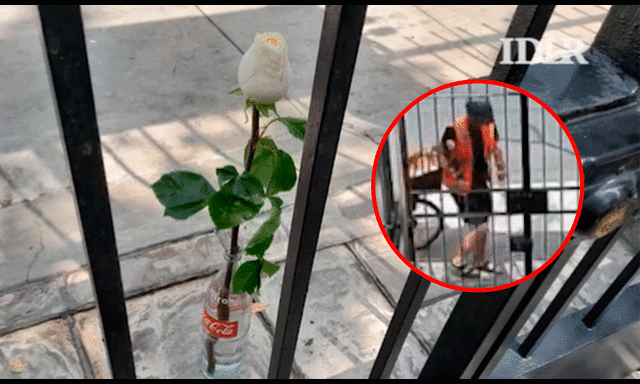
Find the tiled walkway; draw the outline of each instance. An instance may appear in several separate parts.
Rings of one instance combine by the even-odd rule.
[[[214,233],[207,214],[199,214],[184,223],[165,218],[149,187],[161,174],[174,169],[189,169],[214,179],[215,168],[230,162],[239,165],[249,131],[239,99],[225,94],[235,86],[238,61],[258,30],[280,31],[288,41],[291,65],[291,86],[287,99],[278,104],[281,115],[307,116],[323,11],[319,6],[247,6],[182,5],[176,6],[82,6],[99,126],[125,289],[137,375],[141,378],[198,378],[201,296],[212,272],[219,268],[228,233]],[[379,232],[371,204],[370,175],[377,144],[392,120],[409,102],[429,89],[447,82],[488,75],[515,6],[395,6],[369,6],[338,154],[300,335],[293,376],[306,378],[367,377],[409,269],[392,252]],[[36,9],[29,6],[0,6],[0,76],[5,80],[0,95],[0,285],[0,378],[101,378],[109,376],[86,263],[41,48]],[[392,376],[399,378],[417,377],[459,293],[432,284]],[[282,273],[267,281],[256,300],[270,303],[265,312],[252,318],[248,377],[266,377]],[[608,9],[602,6],[558,6],[549,26],[547,35],[574,36],[589,44]],[[294,191],[285,194],[284,222],[267,257],[282,264],[286,251]],[[301,143],[276,126],[272,136],[299,163]],[[583,306],[591,299],[581,295],[571,308]],[[614,258],[606,280],[622,262]],[[241,241],[246,241],[249,230],[241,230]],[[623,260],[629,253],[617,252]]]

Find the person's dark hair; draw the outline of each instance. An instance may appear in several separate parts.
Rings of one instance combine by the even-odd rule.
[[[484,182],[488,177],[488,165],[484,157],[484,145],[480,127],[483,124],[494,120],[491,106],[487,100],[474,100],[469,98],[466,105],[468,117],[468,127],[471,140],[474,158],[474,176],[472,182],[472,189],[483,188]]]
[[[475,99],[469,98],[466,104],[467,112],[469,119],[478,121],[480,124],[488,122],[495,120],[494,119],[492,108],[488,100]]]

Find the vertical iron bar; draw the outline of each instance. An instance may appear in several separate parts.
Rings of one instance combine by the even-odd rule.
[[[457,228],[457,233],[458,245],[461,257],[461,265],[467,264],[466,263],[463,245],[464,239],[461,235],[461,226],[464,233],[464,220],[461,225],[460,217],[464,215],[463,210],[467,211],[466,210],[467,206],[467,197],[465,196],[461,199],[463,199],[465,208],[460,208],[459,214],[456,218],[458,223]],[[450,99],[451,102],[450,117],[451,115],[452,127],[455,123],[456,118],[455,113],[455,98],[454,91],[455,87],[450,87],[451,92]],[[464,274],[461,274],[461,281],[460,285],[465,286]]]
[[[411,271],[403,289],[381,346],[371,371],[369,379],[388,379],[408,334],[410,332],[413,322],[428,289],[430,282],[419,275],[415,272]]]
[[[443,236],[442,247],[443,251],[442,251],[444,266],[445,282],[449,284],[448,267],[448,262],[446,246],[446,219],[443,219],[442,238]],[[438,124],[438,108],[437,97],[433,97],[434,113],[434,125],[436,133],[436,142],[439,143],[440,139]],[[444,201],[444,192],[441,188],[439,191],[440,207],[440,213],[445,214]]]
[[[472,98],[474,97],[473,92],[471,86],[471,84],[467,84],[467,93],[468,91],[467,100],[468,98]],[[478,270],[478,288],[482,288],[482,272]],[[486,234],[485,237],[485,241],[482,245],[485,249],[484,251],[486,252]],[[474,260],[472,262],[474,266],[475,264],[475,254],[474,256]],[[475,227],[478,228],[481,224],[477,226]],[[483,144],[483,149],[484,147],[484,142]],[[483,255],[486,257],[486,254]],[[491,194],[488,195],[491,196]],[[491,197],[488,198],[491,199]],[[484,260],[481,261],[484,262]],[[487,101],[488,103],[488,98]]]
[[[563,162],[564,158],[563,143],[563,129],[560,127],[558,127],[559,141],[559,148],[558,153],[559,151],[560,165],[559,163],[560,169],[560,211],[564,211],[564,192],[563,194],[564,186],[564,181]],[[559,243],[562,243],[563,239],[564,229],[564,219],[567,214],[560,214],[560,224]]]
[[[546,165],[546,154],[547,150],[546,145],[546,122],[545,115],[544,111],[541,111],[541,125],[542,157],[542,166],[543,188],[545,191],[547,188]],[[543,265],[544,263],[545,257],[549,257],[548,249],[547,226],[548,214],[543,214],[543,234],[544,252],[542,258]]]
[[[528,37],[540,40],[556,5],[518,5],[513,15],[511,23],[506,32],[506,38],[513,38]],[[528,64],[501,64],[504,54],[503,49],[501,47],[489,78],[511,84],[517,86],[521,81],[528,68]],[[518,50],[511,49],[512,56],[506,60],[515,63]],[[533,49],[527,49],[527,61],[530,61],[533,56]]]
[[[526,358],[537,342],[546,332],[551,324],[567,306],[579,290],[582,285],[598,265],[601,260],[606,256],[606,252],[602,251],[598,252],[598,248],[593,246],[581,260],[555,297],[526,338],[518,348],[518,352],[521,356]],[[603,241],[606,245],[613,244],[618,235],[621,231],[618,227],[616,230],[598,241]]]
[[[400,139],[400,150],[401,156],[403,177],[402,179],[404,184],[402,189],[404,193],[404,197],[400,211],[401,213],[400,217],[402,229],[401,228],[402,237],[401,244],[403,249],[399,249],[403,256],[410,262],[415,264],[415,252],[413,240],[412,219],[411,220],[412,206],[412,202],[411,185],[408,172],[408,155],[406,139],[406,127],[405,118],[403,115],[395,129],[398,129],[398,136]]]
[[[122,282],[101,149],[80,7],[76,5],[38,5],[48,66],[49,77],[55,96],[55,102],[72,178],[79,217],[81,223],[92,280],[113,378],[136,378]]]
[[[421,102],[416,104],[417,121],[418,129],[419,150],[422,155],[424,149],[422,133],[422,126],[420,106]],[[428,242],[430,238],[429,229],[429,219],[428,208],[427,204],[424,204],[425,228],[425,234]],[[427,258],[429,267],[429,272],[434,271],[432,264],[431,255],[429,244],[427,244],[426,250],[427,254]],[[423,175],[428,173],[430,169],[425,170],[424,163],[424,158],[425,157],[421,156],[421,163]],[[420,196],[424,196],[425,202],[428,198],[424,190]],[[412,210],[414,207],[412,205]],[[414,191],[410,190],[412,192]]]
[[[521,126],[521,136],[522,150],[521,157],[523,172],[523,190],[526,196],[531,192],[530,157],[529,136],[529,127],[528,98],[524,94],[520,94]],[[526,241],[532,244],[531,227],[531,215],[526,204],[524,212],[524,234]],[[533,270],[532,267],[532,246],[527,246],[525,249],[525,275],[531,274]]]
[[[511,310],[519,300],[519,296],[514,296],[515,289],[505,289],[497,291],[482,293],[473,293],[463,292],[460,296],[420,374],[419,379],[428,379],[432,378],[445,379],[454,379],[461,378],[465,370],[485,340],[491,339],[490,335],[496,332],[496,324],[500,324],[505,315],[505,310]],[[528,280],[519,286],[530,284]]]
[[[288,249],[268,378],[288,378],[293,361],[304,307],[335,157],[366,13],[366,5],[327,5],[325,11],[306,133]]]
[[[384,211],[382,213],[384,216],[384,222],[385,228],[392,239],[394,238],[395,226],[395,218],[392,214],[393,205],[392,186],[393,181],[392,181],[390,169],[389,147],[385,144],[381,151],[379,162],[379,170],[376,176],[381,178],[381,186],[380,191],[384,207]],[[388,189],[384,188],[388,185]]]
[[[628,263],[600,298],[582,320],[586,327],[592,328],[602,313],[606,308],[617,296],[622,289],[626,284],[640,268],[640,252],[638,252]]]
[[[496,254],[495,226],[495,216],[496,215],[492,214],[491,218],[491,222],[492,244],[493,266],[496,271],[498,267],[497,263]],[[490,102],[489,93],[489,84],[485,84],[485,92],[487,101]],[[496,205],[492,202],[494,201],[495,193],[492,192],[491,195],[492,206],[495,213]],[[497,286],[497,275],[495,272],[493,275],[493,287]],[[491,190],[495,189],[495,186],[492,181],[491,186]],[[494,117],[494,125],[495,123],[495,115]],[[495,129],[497,130],[497,126]],[[494,164],[495,166],[495,159]]]
[[[509,135],[508,112],[508,92],[503,88],[504,98],[504,111],[505,131],[506,153],[506,157],[505,161],[506,165],[506,183],[507,189],[511,186],[510,182],[511,178],[510,173],[510,168]],[[509,248],[509,277],[512,282],[513,280],[513,254]],[[507,223],[508,241],[510,244],[510,239],[512,235],[511,226],[511,214],[507,218]],[[509,196],[506,193],[505,196]]]

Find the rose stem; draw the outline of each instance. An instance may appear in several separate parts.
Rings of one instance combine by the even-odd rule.
[[[228,321],[229,317],[229,306],[228,299],[231,283],[233,266],[234,260],[231,259],[238,253],[239,249],[238,242],[239,226],[232,228],[230,250],[231,256],[227,264],[224,283],[224,288],[220,294],[220,299],[217,306],[218,318],[223,321]],[[255,147],[259,138],[259,110],[254,106],[252,117],[252,135],[249,144],[247,160],[245,167],[246,172],[250,171],[255,151]],[[212,374],[214,370],[215,360],[213,349],[216,339],[207,338],[207,373]],[[224,304],[222,298],[227,298]]]

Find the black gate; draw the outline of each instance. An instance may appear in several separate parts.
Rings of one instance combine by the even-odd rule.
[[[101,321],[113,378],[134,378],[135,374],[121,279],[107,192],[80,11],[78,6],[39,6],[49,68],[72,176],[98,307],[101,314],[109,313],[109,321]],[[367,6],[326,6],[311,103],[297,195],[269,373],[269,378],[289,378],[332,169]],[[512,288],[483,294],[463,293],[460,298],[422,372],[421,377],[488,377],[500,363],[500,359],[513,351],[521,357],[527,357],[584,280],[606,253],[637,206],[637,194],[619,194],[623,199],[604,204],[597,197],[590,207],[591,218],[584,232],[603,222],[607,230],[596,232],[602,236],[593,242],[575,270],[528,336],[514,347],[510,345],[544,293],[579,244],[572,240],[557,260],[532,279]],[[388,377],[430,283],[416,273],[410,273],[371,373],[371,378]],[[603,26],[596,41],[608,55],[623,57],[628,50],[637,57],[638,6],[614,6]],[[638,293],[628,297],[634,286],[619,294],[638,267],[638,254],[582,320],[587,327],[594,330],[607,319],[605,308],[620,307],[622,311],[637,308]],[[621,174],[624,183],[612,185],[616,191],[626,191],[630,185],[637,189],[638,138],[619,147],[603,161],[590,164],[588,182],[609,183],[598,167],[624,165]],[[553,10],[553,6],[518,6],[507,37],[540,37]],[[614,100],[591,109],[567,111],[567,116],[577,117],[619,106],[631,106],[628,119],[637,116],[637,101],[634,96],[624,100]],[[527,67],[496,65],[492,79],[518,85],[524,77]],[[627,336],[639,334],[637,312],[623,319]],[[620,32],[619,24],[629,29],[622,35],[637,39],[635,45],[610,39],[610,34]],[[638,360],[627,360],[615,366],[625,370],[639,368]],[[634,66],[621,59],[619,67],[631,74]],[[637,357],[637,343],[629,351]],[[603,116],[609,121],[619,116]]]

